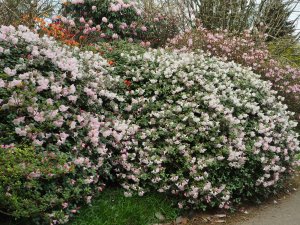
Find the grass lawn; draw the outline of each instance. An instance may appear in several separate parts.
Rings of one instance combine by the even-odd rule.
[[[161,222],[155,215],[157,213],[161,214],[165,217],[165,221],[174,220],[178,215],[178,210],[173,206],[171,201],[164,196],[159,194],[149,194],[142,197],[132,197],[126,198],[123,194],[123,190],[119,188],[108,188],[92,202],[92,206],[85,206],[81,209],[79,214],[73,218],[71,220],[67,225],[150,225]],[[0,214],[0,225],[32,225],[32,223],[27,223],[24,221],[14,221]]]
[[[123,191],[120,189],[106,189],[97,199],[93,201],[93,207],[86,207],[81,210],[79,215],[74,218],[68,225],[145,225],[157,223],[160,221],[156,218],[155,214],[158,213],[162,214],[167,220],[171,220],[177,218],[177,209],[173,207],[171,201],[161,195],[157,194],[149,194],[142,197],[133,197],[127,198],[123,195]]]

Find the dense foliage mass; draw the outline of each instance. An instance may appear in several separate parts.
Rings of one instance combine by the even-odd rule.
[[[289,119],[292,115],[282,101],[283,97],[277,97],[269,82],[261,81],[260,76],[237,64],[210,57],[200,52],[188,52],[157,50],[148,50],[122,42],[104,43],[91,47],[108,57],[109,61],[90,51],[83,51],[76,47],[67,47],[48,37],[40,37],[23,26],[17,28],[2,26],[0,32],[0,211],[15,217],[27,217],[53,224],[65,223],[78,211],[83,203],[90,203],[95,194],[103,189],[111,180],[124,188],[126,197],[136,193],[141,196],[150,191],[157,191],[172,195],[180,208],[200,208],[213,207],[228,208],[242,200],[264,197],[281,187],[282,183],[292,172],[296,153],[299,149],[298,136],[293,130],[297,123]]]
[[[271,84],[261,80],[259,76],[250,71],[232,62],[226,63],[206,56],[201,53],[183,53],[173,52],[169,53],[162,50],[153,50],[140,55],[134,50],[129,54],[123,54],[123,58],[127,61],[117,71],[125,75],[127,87],[121,92],[126,98],[128,105],[124,105],[124,115],[140,127],[138,134],[131,147],[123,149],[120,156],[116,162],[116,172],[129,197],[133,192],[141,195],[150,190],[176,195],[179,207],[205,208],[206,206],[226,208],[242,200],[265,196],[280,187],[281,182],[288,176],[292,169],[295,152],[299,150],[298,145],[297,135],[292,129],[297,124],[289,119],[292,114],[286,110],[287,106],[281,103],[283,98],[275,96],[276,92],[271,90]]]
[[[43,217],[55,223],[62,223],[67,221],[70,214],[75,213],[83,201],[89,203],[95,193],[102,190],[107,179],[111,177],[110,170],[110,163],[111,151],[120,147],[122,140],[136,131],[136,126],[130,127],[126,121],[121,120],[117,113],[119,103],[124,99],[111,91],[115,89],[113,80],[119,80],[110,76],[107,72],[108,63],[102,57],[91,52],[82,52],[75,48],[74,49],[61,46],[55,41],[47,37],[40,38],[37,34],[30,32],[26,27],[20,26],[18,28],[2,26],[0,30],[0,143],[1,167],[0,176],[1,186],[0,191],[1,207],[7,213],[17,217]]]
[[[279,91],[280,95],[286,97],[286,102],[291,110],[297,113],[296,117],[299,121],[300,111],[300,104],[298,103],[300,96],[300,69],[292,66],[286,62],[282,63],[274,57],[269,50],[266,42],[264,33],[247,30],[240,34],[233,34],[225,30],[212,31],[205,28],[200,24],[196,29],[187,31],[174,37],[169,43],[169,47],[179,49],[192,51],[201,49],[207,53],[221,58],[225,61],[233,61],[247,67],[251,67],[254,72],[262,75],[262,79],[271,81],[275,90]],[[262,24],[261,29],[265,29]]]

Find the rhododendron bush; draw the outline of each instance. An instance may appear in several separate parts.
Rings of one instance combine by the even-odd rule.
[[[108,0],[98,1],[85,0],[83,1],[66,1],[63,5],[63,14],[70,17],[74,19],[74,24],[70,22],[67,18],[63,17],[61,18],[62,22],[78,28],[82,38],[88,38],[90,43],[94,37],[100,39],[100,37],[104,39],[117,39],[120,37],[128,37],[134,34],[137,35],[137,31],[143,32],[147,31],[147,28],[142,26],[138,27],[137,21],[141,13],[134,2],[130,2],[126,3],[122,1],[116,2]]]
[[[254,72],[262,75],[262,78],[271,81],[273,85],[273,89],[277,90],[282,95],[286,97],[285,101],[291,110],[297,113],[297,118],[299,121],[300,111],[300,106],[298,103],[300,96],[300,69],[293,67],[288,64],[283,64],[272,56],[265,41],[265,36],[263,33],[264,28],[262,24],[261,31],[257,32],[247,30],[240,34],[233,34],[225,30],[211,31],[205,28],[200,24],[195,30],[188,30],[170,40],[168,46],[171,48],[177,48],[185,50],[194,50],[201,49],[207,53],[221,58],[226,61],[233,61],[241,64],[244,66],[251,67]]]
[[[294,114],[289,112],[269,83],[261,80],[260,76],[237,64],[210,57],[202,52],[186,52],[144,49],[139,46],[130,47],[121,42],[110,44],[101,44],[93,48],[109,57],[109,62],[98,54],[62,45],[49,37],[40,37],[23,26],[17,28],[2,26],[0,30],[0,211],[18,218],[23,217],[34,218],[36,223],[59,224],[67,222],[71,216],[78,212],[82,204],[91,202],[94,196],[112,181],[124,187],[126,197],[136,193],[141,196],[150,191],[162,192],[172,196],[180,208],[200,208],[213,207],[228,208],[242,200],[265,197],[277,190],[293,171],[296,153],[299,149],[298,136],[293,129],[297,124],[289,118]]]
[[[77,212],[82,202],[90,203],[93,196],[104,188],[106,181],[112,178],[110,158],[114,149],[122,148],[122,142],[135,132],[138,127],[129,125],[128,121],[121,120],[117,113],[119,104],[124,98],[109,90],[115,89],[114,84],[118,82],[118,77],[112,77],[107,73],[108,63],[102,57],[91,52],[82,52],[77,48],[70,48],[62,46],[52,39],[47,37],[40,37],[23,26],[17,28],[2,26],[0,30],[0,146],[1,156],[6,156],[7,160],[3,159],[4,169],[10,167],[14,170],[1,170],[0,179],[1,211],[16,217],[41,217],[54,224],[68,221],[69,216]],[[13,179],[3,179],[16,169]],[[18,152],[25,155],[23,163],[17,156]],[[31,158],[30,156],[40,159],[43,165]],[[16,155],[15,162],[11,156]],[[48,170],[45,165],[49,166]],[[18,172],[22,168],[22,172]]]
[[[282,103],[283,97],[276,97],[276,92],[271,89],[271,83],[261,80],[260,76],[232,62],[226,63],[214,58],[210,58],[202,53],[191,53],[167,52],[163,50],[151,50],[141,55],[134,51],[128,54],[123,54],[123,59],[128,61],[117,70],[125,75],[126,86],[120,94],[125,95],[127,104],[121,103],[125,116],[140,127],[139,131],[133,142],[121,151],[121,155],[115,163],[116,172],[127,196],[137,193],[142,196],[145,192],[154,190],[176,196],[179,208],[188,207],[198,208],[213,207],[228,208],[242,200],[258,198],[267,195],[280,187],[283,181],[292,171],[292,166],[295,160],[294,155],[299,150],[297,136],[293,129],[297,124],[289,119],[293,114],[287,111],[287,106]]]
[[[53,23],[48,26],[43,26],[43,31],[54,36],[60,40],[62,35],[65,43],[71,44],[93,44],[100,41],[125,40],[129,42],[137,42],[144,47],[149,47],[151,44],[156,46],[165,43],[167,38],[173,37],[177,31],[177,23],[175,19],[163,13],[158,13],[154,15],[148,12],[142,11],[136,1],[110,0],[95,1],[91,0],[70,1],[66,0],[62,6],[62,17],[61,15],[53,17]],[[62,31],[64,32],[60,36],[56,34]],[[44,23],[39,20],[39,23]]]

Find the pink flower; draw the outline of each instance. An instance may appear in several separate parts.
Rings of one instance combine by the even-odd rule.
[[[97,8],[96,6],[92,6],[92,10],[94,11],[98,9]]]
[[[59,145],[64,144],[66,140],[69,135],[64,132],[60,133],[59,136],[60,140],[57,141],[57,145]]]
[[[76,213],[77,211],[78,210],[74,209],[69,212],[73,213]]]
[[[42,146],[42,145],[44,142],[45,141],[41,141],[37,139],[36,138],[33,142],[35,145]]]
[[[112,36],[113,39],[118,39],[118,35],[114,33]]]
[[[83,122],[84,121],[84,117],[80,115],[77,115],[77,119],[79,123]]]
[[[74,20],[69,20],[69,23],[71,27],[75,27],[75,23]]]
[[[81,23],[85,23],[85,19],[82,17],[81,16],[79,20],[80,22]]]
[[[183,208],[183,204],[182,203],[178,203],[178,206],[181,210]]]
[[[5,73],[10,76],[12,76],[16,75],[17,71],[15,70],[9,69],[11,68],[6,67],[5,69],[4,67],[4,73]]]
[[[80,157],[74,160],[74,164],[79,165],[83,165],[84,161],[84,158],[82,157]]]
[[[46,100],[46,103],[49,105],[53,105],[53,100],[49,98],[49,99]]]
[[[131,39],[130,37],[128,40],[129,43],[132,43],[133,41],[132,37]]]
[[[86,199],[86,203],[90,204],[91,202],[92,196],[87,196]]]
[[[19,117],[13,120],[14,125],[18,125],[24,122],[25,121],[25,117]]]
[[[5,87],[5,83],[1,78],[0,80],[0,88],[1,88]]]
[[[114,29],[112,28],[114,27],[112,23],[109,23],[108,26],[110,29]]]
[[[69,101],[76,103],[75,102],[77,101],[78,97],[79,96],[71,95],[69,96],[68,97]]]
[[[29,179],[34,178],[38,178],[42,175],[41,174],[38,170],[37,172],[31,172],[28,176]]]
[[[119,4],[111,4],[110,8],[109,9],[110,11],[115,12],[119,11],[121,9],[121,5]]]
[[[157,18],[154,18],[154,22],[159,22],[159,18],[155,17]]]
[[[64,106],[66,105],[61,105],[59,108],[60,111],[63,112],[67,111],[69,107]]]
[[[23,130],[20,128],[16,127],[15,130],[16,134],[18,134],[20,136],[26,136],[27,132],[25,129]]]
[[[37,87],[37,90],[38,92],[48,89],[49,85],[49,80],[45,78],[42,78],[36,82],[40,85]]]
[[[120,28],[120,29],[124,30],[125,29],[129,26],[125,23],[123,23],[119,26]]]
[[[17,80],[13,79],[13,81],[9,82],[8,86],[9,88],[13,88],[13,87],[17,86],[17,87],[22,85],[22,80]]]
[[[102,22],[107,23],[108,21],[106,17],[103,17],[102,20]]]
[[[141,15],[142,13],[142,11],[138,9],[137,11],[136,9],[136,13],[137,15]]]
[[[145,45],[145,42],[141,41],[140,44],[142,47],[145,47],[146,43]]]
[[[63,204],[62,202],[62,206],[64,209],[68,207],[68,203],[64,202]]]
[[[142,26],[141,29],[142,31],[146,32],[147,31],[147,27],[146,26]]]
[[[130,28],[135,29],[137,25],[137,23],[136,22],[132,22],[130,25]]]
[[[35,117],[34,115],[34,120],[37,122],[44,122],[45,121],[44,114],[43,112],[36,112]]]
[[[75,129],[76,125],[76,122],[74,121],[72,121],[70,125],[70,129]]]
[[[63,124],[63,118],[59,118],[59,119],[53,122],[53,124],[57,127],[61,127]]]

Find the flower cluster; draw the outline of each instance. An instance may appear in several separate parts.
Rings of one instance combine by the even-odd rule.
[[[67,222],[70,215],[75,213],[82,202],[90,202],[92,197],[105,186],[106,178],[111,177],[110,170],[111,165],[110,160],[113,150],[122,149],[126,140],[135,133],[139,127],[130,125],[130,121],[123,120],[118,114],[118,105],[125,99],[113,91],[120,78],[111,76],[106,72],[109,65],[101,56],[90,52],[82,52],[77,48],[72,48],[61,46],[51,38],[46,37],[41,38],[24,26],[14,27],[1,26],[0,31],[0,133],[1,152],[8,150],[2,146],[29,146],[45,163],[62,155],[64,160],[58,160],[64,164],[55,163],[54,166],[58,168],[57,173],[53,173],[54,169],[36,169],[37,167],[30,167],[25,170],[29,173],[21,176],[16,186],[10,184],[0,187],[6,194],[0,198],[7,212],[17,217],[23,216],[42,215],[53,224]],[[24,209],[20,210],[14,207],[15,194],[19,192],[18,199],[23,197]],[[38,199],[30,204],[36,206],[35,210],[25,210],[28,206],[27,201],[39,196],[44,198]],[[35,186],[27,185],[30,179],[35,179]],[[29,166],[24,162],[23,167]],[[32,195],[27,193],[34,193],[38,196]],[[43,193],[48,193],[45,197]]]
[[[286,102],[292,111],[300,113],[300,106],[298,103],[300,96],[300,71],[298,68],[294,68],[289,65],[282,65],[279,61],[275,59],[269,51],[264,39],[265,39],[263,33],[254,34],[248,30],[239,35],[235,35],[231,34],[225,30],[213,31],[208,30],[200,25],[194,30],[188,30],[183,33],[178,35],[169,41],[169,47],[174,48],[184,48],[181,50],[190,50],[201,49],[210,54],[221,58],[226,61],[233,61],[247,67],[251,67],[254,72],[262,75],[263,78],[271,81],[275,90],[279,91],[280,94],[286,97]],[[299,119],[300,114],[296,116]]]
[[[141,195],[148,191],[156,191],[175,195],[179,207],[205,208],[207,206],[213,207],[228,208],[234,203],[257,196],[267,195],[279,187],[281,183],[291,173],[295,154],[299,149],[297,135],[293,130],[297,123],[289,119],[293,114],[287,111],[287,106],[282,103],[283,97],[276,97],[276,92],[272,90],[269,82],[260,80],[260,76],[241,66],[232,62],[227,63],[200,53],[167,52],[163,50],[151,50],[141,55],[134,51],[121,57],[131,66],[121,66],[116,71],[126,74],[124,78],[124,87],[120,94],[124,95],[126,104],[122,103],[120,107],[124,109],[124,115],[140,127],[138,133],[129,145],[120,152],[120,156],[115,161],[115,172],[125,190],[125,195],[130,196],[134,193]]]

